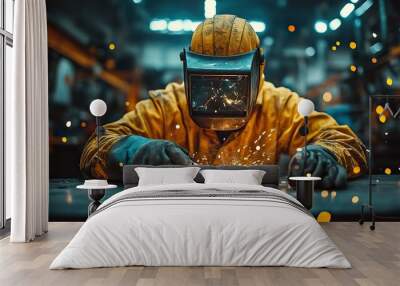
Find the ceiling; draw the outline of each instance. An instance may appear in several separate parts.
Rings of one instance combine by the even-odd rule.
[[[117,67],[129,62],[135,65],[142,60],[155,70],[176,70],[180,65],[178,52],[190,42],[191,33],[173,34],[156,32],[149,29],[150,21],[156,19],[189,19],[200,22],[204,17],[204,1],[160,0],[47,0],[48,22],[88,50],[96,50],[95,55],[101,63],[111,58],[117,61]],[[317,20],[329,21],[339,16],[339,10],[351,0],[252,0],[217,0],[217,14],[234,14],[249,20],[263,21],[266,25],[266,31],[258,34],[267,56],[267,72],[271,79],[279,82],[293,74],[292,84],[303,82],[300,78],[299,65],[304,67],[313,75],[308,77],[314,81],[312,84],[322,81],[326,76],[321,70],[328,72],[347,71],[354,54],[348,47],[348,43],[356,38],[355,28],[356,24],[354,15],[342,20],[342,25],[338,30],[319,34],[314,30],[314,25]],[[375,27],[379,24],[378,0],[374,0],[374,5],[363,18],[363,24]],[[386,0],[392,6],[388,8],[389,17],[395,13],[398,20],[399,5],[393,0]],[[338,41],[346,44],[347,49],[339,49],[334,55],[330,53],[330,48]],[[304,59],[305,63],[299,62],[299,58],[303,57],[307,47],[316,51],[316,56]],[[117,47],[113,52],[108,47],[110,42],[115,43]],[[295,25],[296,31],[288,32],[288,25]],[[368,0],[359,0],[358,6]],[[132,65],[124,65],[132,69]]]
[[[103,1],[87,0],[83,1],[71,0],[47,0],[49,22],[65,30],[84,45],[102,46],[107,41],[117,40],[126,42],[134,45],[139,41],[153,40],[159,38],[168,41],[174,41],[178,38],[189,39],[191,34],[167,36],[149,30],[149,24],[152,19],[160,18],[177,19],[190,19],[199,21],[204,18],[204,1],[160,0],[155,1],[143,0],[136,5],[133,0],[109,0]],[[288,45],[296,45],[300,43],[304,45],[311,45],[317,36],[313,28],[316,19],[331,19],[337,16],[339,8],[347,1],[289,0],[269,0],[265,1],[253,0],[249,8],[249,0],[238,1],[222,0],[217,2],[217,13],[234,14],[247,19],[265,22],[267,29],[260,37],[270,36],[279,41],[284,42]],[[296,25],[296,33],[290,33],[286,30],[289,24]],[[338,33],[346,34],[347,29],[341,29]]]

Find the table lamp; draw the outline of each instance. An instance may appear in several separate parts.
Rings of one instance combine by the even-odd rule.
[[[97,147],[96,154],[97,158],[99,158],[99,149],[101,133],[101,128],[100,117],[101,117],[105,114],[107,110],[107,106],[105,102],[100,99],[96,99],[91,102],[91,103],[89,108],[92,115],[95,116],[96,120],[96,132],[95,130],[96,136]]]
[[[100,200],[104,197],[106,190],[118,187],[117,186],[108,184],[107,180],[99,179],[88,179],[90,180],[85,180],[84,184],[77,186],[77,189],[82,189],[87,190],[89,199],[92,200],[88,207],[88,216],[95,212],[100,205],[101,204]],[[96,132],[95,130],[97,144],[96,157],[99,158],[100,140],[102,133],[100,119],[107,111],[107,106],[104,100],[96,99],[91,102],[89,109],[91,114],[96,117]]]
[[[304,117],[304,125],[301,131],[301,132],[304,137],[305,142],[304,145],[304,164],[303,169],[305,173],[305,169],[307,158],[307,144],[308,124],[308,117],[315,109],[314,103],[311,100],[302,98],[299,102],[298,105],[298,111],[300,115]]]
[[[308,123],[308,117],[314,110],[314,105],[312,101],[308,99],[300,99],[298,106],[298,111],[300,115],[304,117],[304,124],[300,130],[301,135],[304,136],[305,143],[304,144],[304,150],[303,171],[304,175],[297,177],[289,177],[289,180],[294,181],[296,185],[296,197],[307,209],[311,209],[313,205],[314,182],[322,179],[318,177],[307,176],[305,172],[307,157],[307,145]]]

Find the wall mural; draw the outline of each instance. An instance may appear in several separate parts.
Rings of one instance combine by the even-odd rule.
[[[105,1],[104,7],[113,7],[122,13],[120,22],[114,22],[89,2],[84,4],[98,16],[98,23],[73,10],[73,5],[66,0],[56,4],[48,3],[49,42],[50,124],[50,220],[86,220],[88,201],[86,192],[75,188],[85,178],[106,178],[120,186],[107,192],[106,198],[122,190],[122,167],[127,164],[170,165],[194,164],[209,165],[250,165],[279,164],[282,175],[280,189],[295,195],[293,183],[288,181],[288,176],[316,176],[322,178],[317,184],[312,212],[320,222],[336,220],[359,220],[361,205],[368,203],[368,156],[372,154],[372,176],[373,201],[379,218],[392,220],[400,218],[400,152],[396,145],[399,141],[400,98],[392,89],[399,84],[394,80],[392,63],[365,74],[359,71],[363,63],[345,70],[346,77],[325,74],[318,83],[296,84],[292,77],[301,75],[286,66],[268,66],[269,60],[277,53],[270,50],[268,36],[253,29],[249,22],[242,20],[233,31],[234,16],[217,17],[198,25],[218,25],[217,37],[211,37],[201,29],[192,29],[187,33],[161,36],[144,31],[130,31],[126,23],[135,16],[122,14],[127,4],[116,4],[112,1]],[[89,110],[89,105],[95,99],[102,99],[107,105],[107,113],[101,117],[100,141],[99,150],[95,134],[96,122]],[[325,53],[340,50],[355,58],[365,55],[349,37],[332,42],[335,48],[327,49]],[[299,107],[301,99],[298,94],[310,99],[317,110],[303,113]],[[318,66],[326,71],[330,67],[314,58],[315,50],[306,67],[309,71]],[[304,82],[310,82],[322,74],[317,70]],[[369,105],[369,97],[379,93],[389,95],[373,97]],[[163,53],[170,55],[167,60],[161,60]],[[137,42],[131,39],[132,32],[136,36]],[[160,58],[156,64],[151,58]],[[245,44],[235,45],[240,40]],[[293,63],[298,69],[298,60]],[[370,134],[373,141],[367,142]],[[371,130],[368,123],[371,116]],[[244,37],[239,37],[245,29]]]

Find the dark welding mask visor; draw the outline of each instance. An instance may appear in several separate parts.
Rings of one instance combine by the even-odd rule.
[[[189,107],[189,112],[194,122],[201,127],[209,129],[221,131],[236,130],[244,126],[248,121],[257,98],[260,78],[260,65],[264,62],[259,48],[250,52],[233,56],[213,56],[203,55],[184,50],[181,55],[183,63],[186,97]]]

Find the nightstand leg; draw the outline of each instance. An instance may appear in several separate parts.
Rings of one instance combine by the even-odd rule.
[[[95,212],[98,207],[99,207],[101,203],[100,200],[104,197],[105,193],[105,190],[103,189],[96,189],[92,190],[88,190],[88,196],[91,201],[91,202],[88,207],[88,216],[89,216],[94,212]]]
[[[309,180],[311,181],[303,180],[305,181],[296,181],[296,188],[297,198],[304,206],[306,209],[311,210],[313,206],[314,185],[314,181]]]

